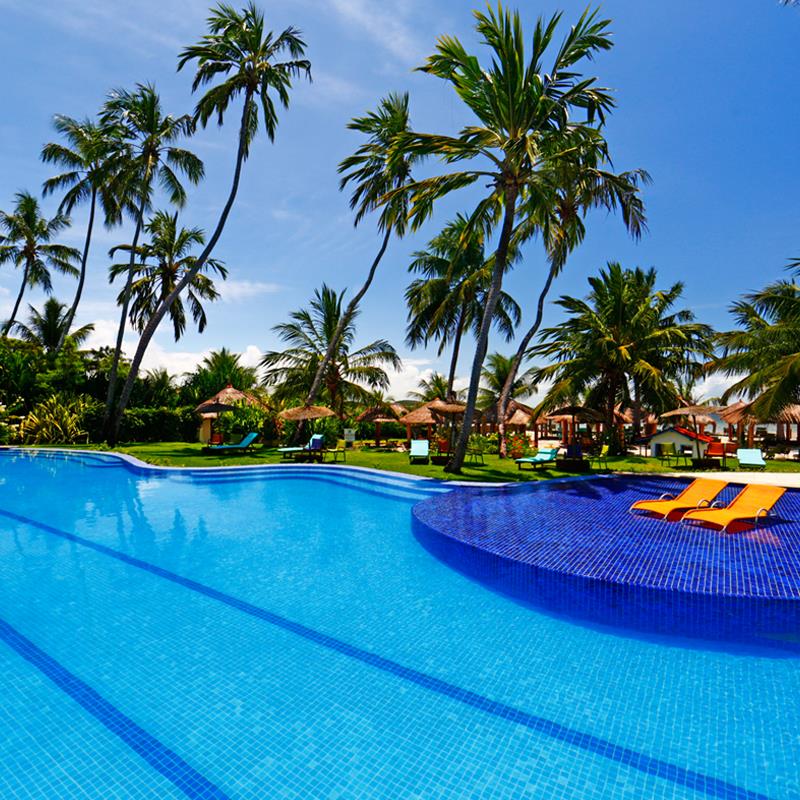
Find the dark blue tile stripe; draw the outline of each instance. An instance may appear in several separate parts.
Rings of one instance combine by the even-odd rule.
[[[120,711],[91,687],[69,671],[0,617],[0,639],[36,668],[79,704],[105,727],[119,738],[188,797],[194,800],[229,800],[229,796],[208,780],[180,757]]]
[[[491,699],[472,691],[398,663],[372,652],[367,651],[215,589],[104,545],[8,511],[0,510],[0,515],[72,542],[76,543],[184,587],[302,638],[411,683],[512,723],[518,724],[566,744],[656,777],[691,789],[708,796],[725,800],[768,800],[767,796],[636,751]]]

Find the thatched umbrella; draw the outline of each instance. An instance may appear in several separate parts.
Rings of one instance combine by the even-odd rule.
[[[213,413],[206,410],[207,406],[216,403],[232,406],[238,403],[244,403],[248,405],[259,406],[264,407],[264,403],[253,395],[237,389],[230,384],[205,401],[196,407],[195,411],[200,414],[207,413]]]
[[[214,418],[222,413],[235,410],[236,406],[219,402],[206,401],[195,409],[195,413],[197,413],[204,417],[209,417]]]
[[[335,412],[324,406],[305,405],[291,408],[279,412],[278,416],[284,420],[293,422],[306,421],[336,416]]]
[[[356,419],[357,422],[370,422],[375,424],[375,438],[376,446],[380,446],[381,432],[381,424],[386,423],[397,422],[402,415],[405,414],[406,409],[398,403],[384,403],[365,409]]]
[[[553,422],[570,425],[570,444],[574,444],[574,434],[576,421],[591,423],[601,423],[605,421],[604,415],[599,411],[584,406],[576,405],[570,405],[552,411],[545,416],[547,420]]]

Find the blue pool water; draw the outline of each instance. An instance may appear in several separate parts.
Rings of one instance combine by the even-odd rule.
[[[640,635],[544,612],[491,589],[439,560],[413,535],[412,507],[447,487],[349,470],[308,468],[173,472],[135,468],[111,456],[66,456],[5,451],[0,460],[0,797],[29,798],[397,798],[800,798],[800,662],[792,652]]]

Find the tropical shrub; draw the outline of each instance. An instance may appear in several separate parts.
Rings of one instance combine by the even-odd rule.
[[[84,396],[71,398],[63,395],[53,395],[35,406],[22,421],[19,431],[20,438],[26,443],[41,444],[69,444],[88,441],[88,435],[83,426],[83,418],[92,401]]]
[[[267,411],[261,407],[240,403],[231,411],[221,413],[216,421],[215,429],[220,432],[227,438],[234,434],[245,435],[250,432],[257,432],[263,435],[263,432],[268,415]]]

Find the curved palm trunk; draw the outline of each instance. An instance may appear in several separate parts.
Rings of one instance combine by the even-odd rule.
[[[474,416],[482,369],[488,346],[488,338],[501,292],[503,278],[507,261],[509,244],[513,230],[518,189],[513,185],[506,188],[504,218],[495,258],[490,287],[486,297],[486,302],[476,343],[476,350],[473,362],[465,410],[460,432],[451,458],[444,470],[451,473],[459,473],[463,465]]]
[[[451,397],[453,397],[453,389],[460,349],[464,326],[465,316],[465,309],[462,307],[454,337],[447,387],[447,396],[445,399],[449,402]]]
[[[340,319],[328,345],[325,355],[318,366],[310,389],[305,399],[305,405],[311,405],[317,397],[323,378],[336,351],[345,329],[361,300],[368,290],[373,280],[378,266],[387,248],[391,233],[391,229],[387,229],[380,248],[371,266],[366,280],[359,291],[353,296]]]
[[[84,247],[78,284],[73,302],[64,321],[64,326],[59,338],[55,351],[56,356],[60,352],[72,326],[82,294],[85,282],[87,264],[94,224],[96,205],[97,190],[93,187],[91,195],[89,217]]]
[[[137,221],[131,246],[131,252],[128,271],[123,292],[123,301],[111,370],[109,376],[109,380],[103,422],[103,431],[108,434],[107,439],[109,444],[113,446],[116,442],[116,437],[113,430],[109,430],[109,424],[112,417],[119,365],[127,319],[136,257],[136,250],[143,225],[144,209],[147,196],[143,193],[137,216]]]
[[[159,306],[150,318],[142,331],[128,376],[122,390],[110,433],[109,442],[112,446],[116,443],[122,416],[129,400],[138,371],[147,348],[161,321],[171,308],[183,290],[192,282],[202,269],[217,243],[222,233],[236,197],[239,185],[246,147],[247,123],[252,94],[249,90],[245,97],[240,127],[239,142],[233,180],[230,192],[213,234],[191,270],[187,271],[167,297]]]
[[[26,264],[23,273],[23,278],[17,298],[10,317],[7,321],[3,331],[2,337],[6,339],[12,328],[19,310],[20,305],[28,282],[29,270],[29,264],[26,259]]]
[[[525,334],[516,352],[498,400],[497,408],[499,443],[499,455],[501,459],[507,457],[507,444],[505,422],[509,400],[511,399],[511,392],[526,352],[532,339],[538,331],[542,321],[544,304],[558,270],[556,264],[551,264],[545,284],[540,294],[537,307],[537,313],[533,324]]]

